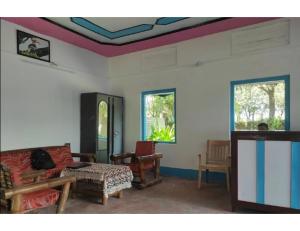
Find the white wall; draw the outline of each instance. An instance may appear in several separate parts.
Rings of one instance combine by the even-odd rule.
[[[47,63],[16,55],[16,28],[30,33],[39,34],[2,20],[1,35],[1,150],[49,145],[58,145],[67,142],[71,142],[72,150],[79,151],[80,133],[80,93],[93,91],[114,93],[125,97],[125,147],[128,152],[134,149],[135,141],[140,139],[140,93],[145,90],[151,90],[176,87],[177,91],[177,144],[159,144],[157,149],[165,154],[161,165],[171,167],[197,169],[197,153],[205,151],[205,143],[207,139],[229,139],[229,85],[231,80],[237,80],[291,74],[291,130],[300,130],[300,106],[299,102],[300,94],[300,19],[290,19],[289,46],[276,41],[269,42],[274,48],[266,48],[264,43],[261,50],[237,54],[232,52],[232,37],[246,28],[216,34],[171,45],[125,55],[108,59],[109,69],[107,71],[107,59],[88,51],[43,35],[39,36],[49,39],[51,43],[51,59],[58,64],[58,69]],[[251,28],[269,25],[286,20],[282,19],[253,26]],[[258,36],[264,33],[260,31],[252,33]],[[201,65],[195,65],[200,60]]]
[[[8,22],[1,20],[1,150],[5,150],[21,148],[54,145],[61,145],[67,142],[71,143],[72,151],[79,151],[80,141],[80,93],[85,92],[108,92],[107,65],[107,59],[89,51],[37,33]],[[16,52],[16,28],[50,40],[51,46],[51,60],[58,64],[57,68],[48,63],[17,55]]]
[[[300,130],[300,67],[300,19],[281,19],[249,27],[247,28],[256,28],[267,25],[267,32],[274,35],[274,31],[282,27],[275,23],[288,22],[290,30],[285,35],[275,32],[280,37],[273,39],[266,37],[260,38],[264,33],[264,29],[255,31],[251,33],[259,42],[259,50],[243,52],[237,54],[232,52],[232,38],[238,31],[245,30],[245,28],[216,34],[163,47],[116,57],[109,59],[109,74],[111,81],[111,88],[114,93],[125,97],[125,149],[130,152],[134,147],[136,140],[140,139],[140,95],[142,91],[169,88],[177,88],[177,144],[159,144],[157,149],[165,155],[162,161],[162,166],[192,169],[197,169],[197,154],[205,150],[206,139],[228,139],[230,127],[229,121],[230,99],[230,81],[290,74],[291,80],[291,130]],[[286,38],[290,41],[288,45],[284,45]],[[198,61],[202,62],[199,66],[195,65]]]

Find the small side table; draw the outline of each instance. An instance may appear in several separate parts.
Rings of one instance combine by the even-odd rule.
[[[117,196],[118,198],[122,198],[122,190],[127,188],[131,188],[132,186],[133,175],[132,172],[128,166],[116,165],[105,164],[99,163],[90,163],[90,166],[74,169],[70,168],[66,168],[62,171],[61,176],[75,176],[77,180],[77,184],[73,184],[73,190],[72,194],[76,193],[80,193],[99,196],[101,197],[102,204],[105,205],[107,202],[109,196]]]

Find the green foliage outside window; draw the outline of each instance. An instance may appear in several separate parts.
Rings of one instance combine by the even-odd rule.
[[[145,112],[144,116],[145,124],[145,139],[154,141],[163,142],[175,142],[175,93],[171,91],[169,92],[160,93],[154,94],[149,94],[144,96],[144,106]]]
[[[158,141],[171,142],[175,142],[175,131],[174,127],[167,127],[163,129],[156,129],[153,125],[151,128],[151,134],[152,135],[148,136],[147,140]]]
[[[235,86],[234,93],[234,108],[235,130],[257,130],[257,125],[263,122],[268,124],[270,130],[285,130],[285,83],[282,79],[278,81],[266,82],[258,83],[240,84]]]

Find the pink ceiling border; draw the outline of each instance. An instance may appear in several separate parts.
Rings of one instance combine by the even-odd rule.
[[[34,17],[2,17],[1,19],[11,22],[45,35],[50,36],[63,41],[94,52],[103,56],[110,57],[126,54],[156,47],[176,43],[182,41],[204,36],[237,28],[255,24],[275,19],[277,18],[248,18],[244,17],[232,18],[201,26],[172,33],[154,38],[133,43],[120,46],[101,44],[91,40],[72,32],[40,18]]]

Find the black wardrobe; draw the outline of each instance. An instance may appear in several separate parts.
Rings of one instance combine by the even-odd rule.
[[[81,118],[80,151],[83,153],[96,153],[97,162],[106,163],[110,163],[109,155],[114,154],[123,153],[123,131],[124,101],[123,97],[116,96],[99,93],[81,93]]]

